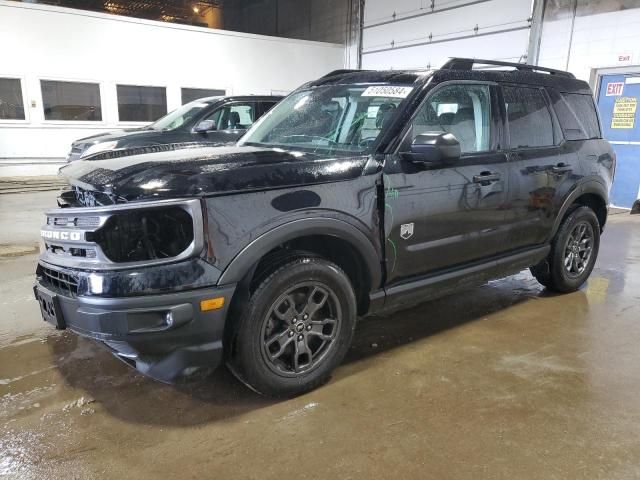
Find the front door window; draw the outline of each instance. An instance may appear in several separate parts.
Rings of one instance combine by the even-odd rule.
[[[462,153],[481,152],[489,150],[491,145],[490,130],[490,91],[487,85],[458,84],[444,87],[434,92],[421,107],[412,124],[411,141],[419,134],[439,132],[452,133],[460,143]]]
[[[255,103],[243,103],[241,104],[235,104],[227,105],[215,111],[208,119],[214,120],[217,130],[244,130],[249,128],[255,120]]]

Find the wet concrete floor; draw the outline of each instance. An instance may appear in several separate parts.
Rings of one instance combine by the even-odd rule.
[[[166,386],[137,374],[93,342],[67,332],[56,332],[42,322],[30,289],[36,255],[0,256],[0,477],[27,479],[58,478],[323,478],[356,479],[382,478],[611,479],[640,478],[640,217],[611,215],[596,269],[586,288],[563,297],[546,293],[527,272],[384,317],[367,318],[359,324],[353,349],[328,385],[288,402],[267,400],[245,389],[223,368],[207,379],[179,386]],[[34,236],[20,241],[35,242],[39,217],[34,215]],[[0,231],[9,227],[0,221]]]

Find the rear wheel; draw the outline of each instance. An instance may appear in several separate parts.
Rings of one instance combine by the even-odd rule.
[[[350,345],[356,320],[356,301],[353,289],[347,276],[338,266],[324,259],[315,257],[302,257],[286,262],[261,281],[242,310],[236,332],[234,353],[229,361],[229,367],[240,380],[259,393],[271,396],[291,396],[300,394],[315,388],[328,380],[332,371],[340,364]]]
[[[540,283],[552,290],[560,292],[569,292],[577,290],[587,279],[592,271],[599,251],[600,235],[600,226],[596,215],[589,207],[581,206],[572,211],[564,220],[552,243],[549,257],[539,264],[531,268],[532,273]]]

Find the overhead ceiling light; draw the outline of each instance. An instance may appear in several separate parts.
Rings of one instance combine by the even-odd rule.
[[[200,10],[198,6],[193,6],[193,12],[197,14],[197,12],[198,14]]]

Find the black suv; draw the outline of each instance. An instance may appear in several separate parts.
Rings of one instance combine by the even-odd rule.
[[[120,358],[150,376],[165,381],[226,362],[239,379],[259,393],[282,396],[299,394],[325,382],[347,352],[358,316],[428,299],[528,268],[550,291],[569,292],[578,289],[592,272],[607,215],[608,195],[616,164],[610,144],[603,140],[589,86],[565,72],[518,64],[454,59],[436,71],[336,71],[299,88],[260,119],[236,146],[175,150],[124,157],[105,154],[69,164],[60,170],[72,187],[60,196],[60,209],[49,211],[42,232],[44,249],[37,268],[36,294],[46,321],[101,341]],[[493,69],[473,70],[476,63],[491,64]]]
[[[145,127],[120,130],[104,133],[80,139],[74,142],[67,157],[68,162],[88,157],[94,154],[117,149],[173,144],[194,143],[223,145],[236,142],[257,119],[281,100],[282,96],[234,96],[230,97],[209,97],[196,100],[184,105]]]

